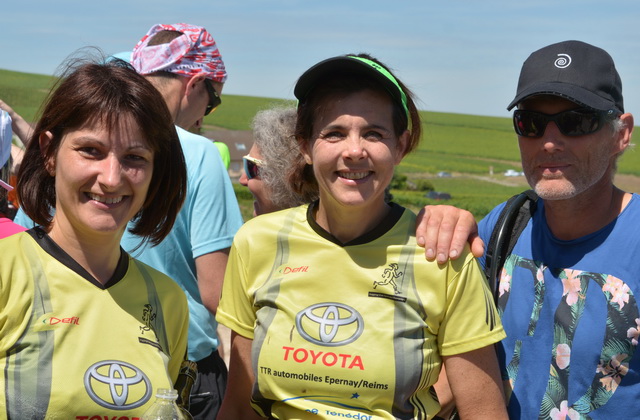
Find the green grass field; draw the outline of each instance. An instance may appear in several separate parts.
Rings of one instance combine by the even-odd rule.
[[[422,116],[424,121],[422,142],[417,150],[405,158],[396,171],[406,175],[409,181],[428,177],[436,191],[449,192],[453,198],[446,203],[466,208],[480,219],[497,204],[527,187],[521,177],[513,180],[502,175],[508,169],[521,170],[517,142],[509,118],[479,116],[423,111]],[[0,97],[28,120],[33,121],[37,116],[40,105],[45,98],[54,78],[47,76],[0,70]],[[233,130],[249,130],[251,121],[257,111],[274,106],[295,105],[294,101],[268,98],[228,95],[222,94],[223,105],[205,119],[203,124]],[[417,210],[424,205],[437,203],[424,197],[424,192],[392,190],[394,198],[399,203]],[[631,149],[620,160],[618,173],[640,176],[640,155]],[[243,192],[243,187],[238,186],[237,193],[245,218],[251,217],[251,197]],[[434,177],[440,171],[450,172],[454,176],[446,178]]]
[[[27,120],[32,122],[37,114],[42,103],[50,89],[55,79],[51,77],[47,76],[9,71],[5,70],[0,70],[0,98],[5,102],[11,106]]]

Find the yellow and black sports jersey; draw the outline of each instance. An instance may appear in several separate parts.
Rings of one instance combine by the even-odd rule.
[[[299,419],[336,418],[380,419],[385,418],[431,418],[440,408],[430,389],[440,373],[442,357],[466,352],[490,345],[502,339],[504,333],[480,268],[468,251],[457,260],[442,265],[424,260],[424,249],[417,246],[415,239],[415,215],[399,206],[393,205],[389,216],[373,231],[346,244],[341,243],[315,223],[307,206],[261,216],[247,222],[236,236],[231,252],[217,316],[219,321],[244,336],[253,339],[253,369],[257,381],[252,398],[254,408],[268,416]]]
[[[105,287],[100,284],[41,230],[34,229],[0,240],[0,368],[0,419],[47,418],[81,419],[115,417],[119,419],[138,419],[153,402],[156,388],[171,388],[186,352],[188,317],[186,297],[178,285],[165,275],[133,259],[123,251],[115,274]]]

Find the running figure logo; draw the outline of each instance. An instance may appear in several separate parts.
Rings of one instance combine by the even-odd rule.
[[[143,334],[148,331],[152,331],[153,327],[152,322],[156,319],[156,314],[153,310],[151,304],[145,304],[143,311],[142,319],[146,326],[140,326],[141,333]]]
[[[396,295],[401,293],[395,280],[404,274],[398,270],[398,263],[391,263],[388,268],[385,269],[382,276],[383,280],[381,281],[374,281],[373,286],[374,290],[379,285],[386,285],[390,284],[393,288]]]

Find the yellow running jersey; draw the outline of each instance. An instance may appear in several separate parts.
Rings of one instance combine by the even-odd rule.
[[[415,214],[394,204],[388,218],[375,230],[344,245],[316,224],[309,208],[305,206],[257,217],[246,223],[236,236],[231,252],[217,319],[241,335],[253,339],[252,363],[256,380],[252,400],[253,407],[264,415],[282,419],[421,419],[430,418],[440,409],[432,389],[441,368],[441,357],[467,352],[493,344],[505,336],[484,277],[478,264],[468,251],[457,260],[442,265],[424,260],[424,249],[417,246],[415,239]]]
[[[133,259],[123,251],[117,270],[105,288],[62,250],[39,228],[0,240],[0,387],[0,419],[77,419],[114,418],[126,420],[138,419],[152,403],[157,388],[171,388],[186,352],[188,323],[188,311],[186,299],[180,287],[167,276]]]

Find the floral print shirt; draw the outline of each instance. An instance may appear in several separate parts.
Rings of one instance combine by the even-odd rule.
[[[616,220],[598,231],[576,240],[562,241],[553,236],[546,224],[543,200],[539,200],[537,210],[507,259],[498,279],[498,308],[507,336],[500,344],[499,355],[509,401],[508,406],[511,419],[602,419],[627,418],[629,412],[639,413],[640,404],[640,354],[636,351],[640,334],[640,317],[636,297],[640,288],[640,259],[636,256],[640,250],[640,199],[636,194]],[[503,205],[493,210],[480,224],[480,234],[487,243]]]

